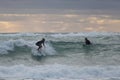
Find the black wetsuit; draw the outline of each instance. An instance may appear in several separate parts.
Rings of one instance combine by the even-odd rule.
[[[41,46],[43,42],[44,41],[39,41],[36,43],[37,46]]]
[[[86,37],[85,40],[86,45],[90,45],[91,43]]]
[[[43,40],[37,42],[36,45],[39,46],[38,51],[41,47],[42,49],[42,43],[44,47],[44,45],[45,39],[41,39]]]

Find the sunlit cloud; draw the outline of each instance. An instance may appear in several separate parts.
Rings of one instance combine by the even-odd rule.
[[[120,24],[120,20],[108,20],[108,23],[113,24]]]
[[[94,28],[90,27],[84,28],[86,31],[94,31]]]
[[[16,25],[14,23],[10,22],[6,22],[0,21],[0,32],[5,32],[3,31],[10,32],[15,32],[19,29],[15,27]]]
[[[96,28],[94,27],[89,27],[83,29],[86,31],[105,31],[105,28],[101,26]]]
[[[71,18],[78,17],[78,15],[72,14],[65,14],[64,16],[68,18]]]
[[[104,28],[105,27],[101,26],[97,29],[104,30]]]
[[[105,20],[99,20],[98,19],[97,24],[105,24]]]
[[[85,22],[85,20],[83,19],[78,20],[81,22]]]
[[[108,15],[107,17],[107,15],[103,15],[97,16],[98,15],[93,15],[79,14],[81,15],[75,14],[0,14],[0,32],[73,32],[90,31],[119,31],[120,21],[120,20],[113,16]]]
[[[16,26],[12,23],[8,22],[2,22],[1,20],[0,25],[0,26],[6,28],[10,28]]]
[[[104,17],[102,18],[98,16],[99,17],[89,17],[84,20],[84,21],[88,22],[87,21],[92,24],[104,25],[107,24],[119,24],[120,22],[120,20],[116,19],[113,19],[108,17]]]

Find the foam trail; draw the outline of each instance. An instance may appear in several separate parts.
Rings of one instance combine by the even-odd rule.
[[[32,50],[32,54],[36,56],[38,55],[39,56],[44,55],[42,56],[51,55],[55,55],[56,53],[56,52],[50,43],[46,43],[45,46],[46,47],[44,47],[40,50],[38,52],[37,48],[33,47]]]
[[[68,79],[88,79],[92,78],[90,79],[95,78],[112,78],[117,77],[115,78],[120,78],[120,66],[109,66],[105,67],[99,66],[93,66],[89,67],[91,66],[83,67],[79,68],[74,66],[71,66],[56,64],[52,65],[46,65],[38,66],[30,67],[22,65],[18,65],[9,67],[4,67],[0,66],[0,77],[10,77],[8,78],[17,77],[28,78],[32,78],[47,79],[45,78],[54,79],[61,79],[59,78]]]

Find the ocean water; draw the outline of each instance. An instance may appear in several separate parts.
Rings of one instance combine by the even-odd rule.
[[[96,32],[92,32],[88,33],[1,33],[0,36],[0,80],[120,80],[120,33],[110,33],[104,32],[100,33]],[[46,38],[45,47],[42,48],[41,52],[37,51],[38,47],[34,44],[38,41],[42,39],[42,38]],[[92,45],[88,46],[84,46],[84,38],[87,37],[92,43]]]

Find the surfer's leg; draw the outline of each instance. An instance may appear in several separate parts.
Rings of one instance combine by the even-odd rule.
[[[37,50],[39,51],[42,47],[43,46],[39,46]]]
[[[39,51],[40,47],[39,49],[39,46],[37,50]]]

